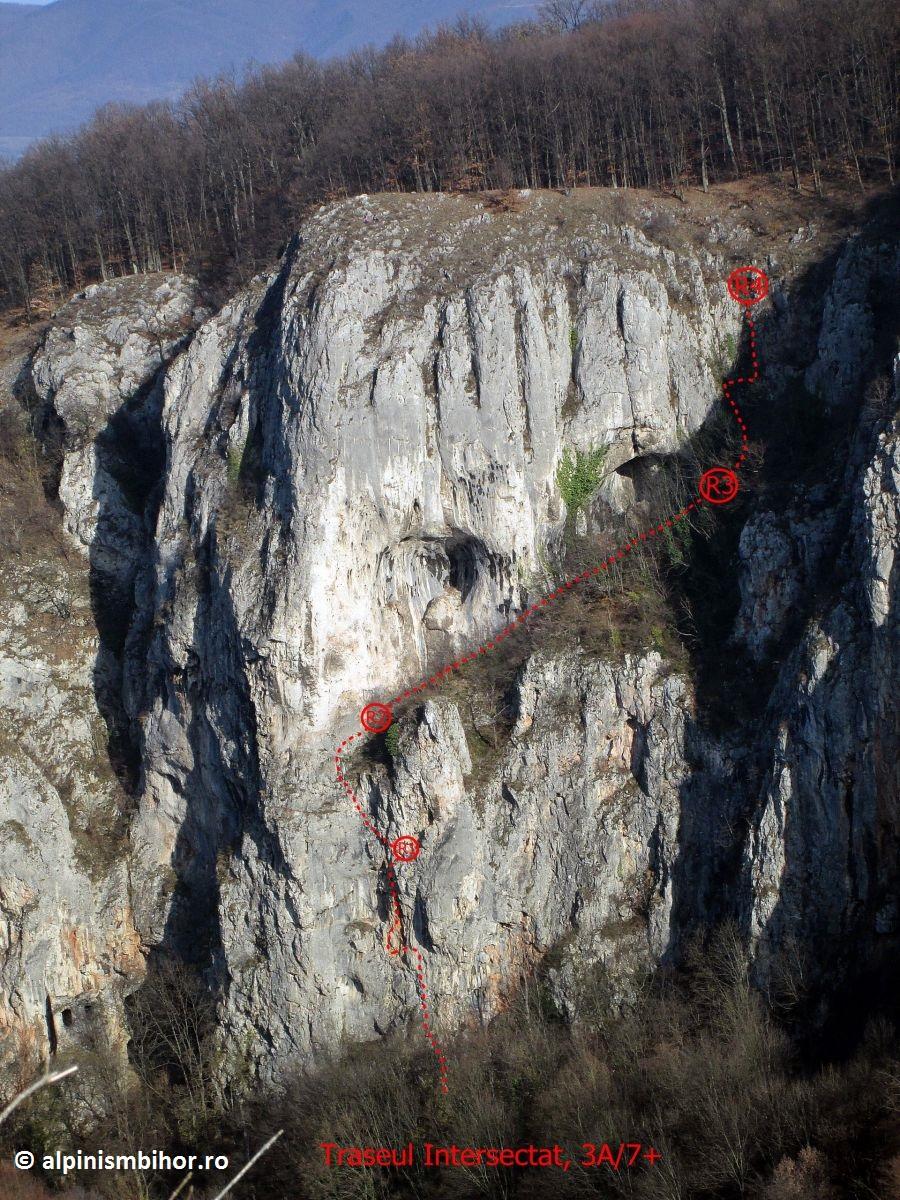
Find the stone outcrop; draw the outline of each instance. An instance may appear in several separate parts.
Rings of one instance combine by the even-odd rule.
[[[177,277],[150,277],[91,287],[58,314],[29,367],[9,371],[7,404],[17,392],[33,410],[61,502],[63,537],[30,529],[38,514],[14,517],[6,527],[0,581],[5,599],[0,644],[0,705],[4,715],[0,760],[0,906],[4,915],[0,947],[0,1024],[3,1060],[16,1059],[27,1072],[29,1048],[44,1054],[85,1040],[88,1031],[120,1049],[124,1044],[121,1017],[122,996],[143,978],[144,958],[132,911],[128,859],[128,825],[135,802],[123,785],[127,744],[121,698],[124,641],[133,618],[135,581],[148,567],[149,535],[143,508],[162,467],[159,436],[160,374],[196,320],[193,284]]]
[[[768,760],[742,859],[749,930],[762,968],[791,941],[804,958],[814,948],[816,972],[840,980],[866,953],[892,955],[897,939],[900,806],[900,722],[896,694],[900,649],[896,555],[900,530],[900,446],[896,416],[900,399],[895,383],[874,413],[866,414],[850,446],[846,472],[832,482],[832,490],[846,492],[846,504],[827,511],[802,541],[795,526],[785,543],[794,562],[793,578],[804,580],[808,595],[792,599],[808,616],[782,663],[763,723],[762,753]],[[823,560],[818,573],[831,580],[831,586],[815,588],[815,573],[801,563],[800,547],[816,548],[817,539],[828,544],[833,556]],[[778,593],[791,590],[791,571],[780,557],[770,569]],[[819,610],[810,612],[809,593],[825,598]],[[745,547],[754,554],[752,534]]]
[[[611,534],[652,502],[644,481],[691,443],[715,446],[719,379],[740,347],[740,315],[723,288],[731,240],[779,281],[764,320],[773,405],[802,379],[830,410],[852,409],[877,369],[879,319],[872,286],[896,268],[894,251],[853,240],[838,261],[822,311],[798,312],[782,262],[791,230],[765,244],[733,224],[672,247],[599,207],[556,220],[560,198],[533,195],[519,214],[493,218],[466,199],[358,199],[322,209],[304,225],[277,269],[202,323],[189,283],[169,278],[155,296],[119,285],[138,311],[109,324],[90,307],[72,309],[73,339],[56,326],[34,364],[43,401],[80,439],[66,444],[59,489],[66,529],[124,615],[124,628],[99,620],[99,711],[135,762],[135,813],[102,895],[129,899],[122,927],[204,969],[219,998],[223,1038],[267,1077],[344,1038],[370,1039],[415,1017],[413,973],[383,950],[388,913],[383,856],[334,780],[334,745],[357,728],[362,704],[392,695],[492,633],[544,591],[575,533]],[[502,685],[473,676],[404,710],[390,743],[352,761],[358,792],[385,833],[420,836],[422,857],[398,872],[409,940],[423,952],[436,1021],[444,1028],[494,1015],[525,978],[537,974],[562,1010],[577,1019],[581,979],[601,965],[624,994],[634,973],[675,957],[692,931],[720,918],[736,919],[752,943],[763,979],[791,938],[824,963],[834,938],[866,955],[896,932],[896,847],[884,831],[897,817],[896,619],[897,453],[891,396],[855,420],[843,478],[827,488],[800,485],[788,504],[750,503],[735,554],[740,596],[730,642],[738,659],[770,672],[766,701],[746,727],[715,728],[687,666],[654,647],[599,654],[573,639],[532,649]],[[556,476],[562,456],[603,449],[605,477],[586,513],[568,513]],[[31,1021],[60,976],[6,954],[4,979],[28,992],[13,1019]],[[127,441],[161,449],[158,474],[127,504],[121,470]],[[47,869],[75,881],[58,803],[59,858],[45,849]],[[839,539],[844,566],[830,596],[822,586]],[[161,303],[165,332],[132,338]],[[12,817],[34,841],[36,801]],[[21,892],[40,883],[33,870],[9,866]],[[92,929],[99,923],[87,900],[72,905]]]

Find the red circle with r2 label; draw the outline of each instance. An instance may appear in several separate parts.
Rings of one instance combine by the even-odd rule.
[[[386,731],[394,721],[390,705],[378,702],[374,702],[366,705],[361,712],[360,719],[363,728],[372,733],[381,733]]]

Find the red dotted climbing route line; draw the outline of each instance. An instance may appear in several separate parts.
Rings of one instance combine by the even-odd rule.
[[[768,295],[769,280],[758,268],[747,266],[732,271],[727,280],[728,295],[744,307],[744,320],[748,330],[751,373],[722,380],[722,392],[739,430],[741,448],[732,468],[715,466],[702,473],[696,495],[682,509],[623,543],[599,564],[571,578],[531,605],[479,647],[397,694],[389,702],[371,702],[360,713],[361,729],[342,740],[336,748],[334,758],[337,780],[350,799],[364,826],[387,852],[386,877],[389,895],[390,922],[385,939],[385,951],[407,963],[412,956],[423,1030],[437,1060],[441,1092],[449,1091],[447,1061],[431,1025],[423,955],[418,948],[407,943],[395,864],[409,862],[417,858],[421,847],[417,839],[406,834],[391,842],[366,811],[344,772],[343,758],[353,744],[368,734],[385,732],[392,724],[394,707],[428,689],[438,687],[444,679],[497,648],[510,635],[568,591],[608,570],[641,544],[663,533],[705,504],[719,506],[732,502],[739,490],[737,473],[746,462],[749,444],[747,426],[733,394],[733,387],[755,383],[759,377],[756,327],[749,309]]]
[[[405,960],[412,954],[416,959],[415,973],[417,990],[421,1009],[423,1031],[433,1050],[438,1063],[441,1091],[446,1093],[449,1089],[446,1058],[431,1027],[423,957],[419,948],[409,946],[403,934],[403,917],[394,862],[388,859],[386,874],[390,900],[391,921],[385,938],[385,948],[390,955],[400,957]],[[407,861],[402,854],[377,827],[363,808],[352,786],[344,775],[342,758],[351,744],[365,735],[361,730],[341,741],[336,749],[334,757],[336,773],[339,782],[349,797],[364,825],[383,847],[391,852],[401,861]],[[415,841],[418,848],[417,839],[407,838],[396,841]]]
[[[411,953],[416,957],[415,973],[416,977],[416,986],[420,1002],[423,1031],[432,1048],[437,1060],[440,1079],[440,1088],[443,1093],[449,1092],[447,1062],[443,1052],[431,1027],[431,1018],[429,1013],[424,960],[422,953],[417,947],[410,947],[403,937],[402,909],[400,905],[396,875],[393,863],[388,862],[386,872],[393,913],[393,919],[386,938],[386,949],[390,955],[405,956]]]

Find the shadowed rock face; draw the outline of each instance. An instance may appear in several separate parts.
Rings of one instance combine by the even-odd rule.
[[[0,954],[0,1028],[10,1032],[2,1051],[13,1058],[26,1046],[42,1051],[94,1034],[121,1046],[121,994],[142,977],[143,957],[132,911],[126,851],[136,769],[131,728],[124,707],[126,637],[140,637],[134,600],[151,562],[151,540],[145,512],[165,458],[160,429],[161,371],[199,317],[190,280],[158,276],[92,287],[58,313],[41,346],[10,391],[31,399],[62,516],[63,546],[23,544],[0,568],[5,603],[0,648],[0,702],[4,711],[0,787],[0,898],[6,931]],[[143,667],[135,654],[135,669],[143,687]]]
[[[493,220],[466,200],[354,200],[319,210],[291,245],[279,269],[204,322],[186,281],[165,280],[167,316],[152,351],[122,349],[154,304],[135,282],[114,285],[108,301],[131,305],[108,353],[98,341],[99,309],[73,309],[74,342],[53,330],[33,368],[41,395],[69,428],[73,409],[86,413],[80,441],[67,443],[60,488],[65,527],[90,556],[93,573],[129,595],[120,639],[101,634],[95,692],[108,729],[132,749],[137,771],[128,855],[128,927],[147,949],[159,945],[206,968],[220,993],[223,1037],[241,1039],[264,1077],[344,1037],[367,1039],[408,1020],[418,1007],[411,970],[382,951],[388,916],[383,858],[334,779],[333,751],[368,700],[387,698],[489,635],[540,595],[572,529],[556,477],[562,453],[606,448],[606,478],[580,521],[587,530],[611,529],[642,501],[640,478],[710,425],[721,394],[714,364],[740,339],[740,314],[724,293],[730,241],[771,270],[776,302],[762,318],[769,403],[778,404],[804,371],[824,407],[852,405],[879,365],[872,286],[897,266],[894,251],[852,242],[829,270],[829,289],[805,315],[779,258],[790,233],[757,246],[738,225],[719,234],[725,246],[662,248],[637,229],[584,210],[570,228],[551,220],[552,198],[533,196],[524,213]],[[836,939],[865,959],[896,932],[896,848],[885,831],[897,818],[896,618],[897,464],[895,397],[854,420],[841,480],[801,487],[777,509],[749,503],[732,564],[740,592],[731,640],[735,658],[768,667],[768,698],[746,726],[713,727],[689,672],[654,648],[603,657],[559,638],[526,656],[504,696],[502,720],[482,680],[461,681],[404,712],[391,748],[350,764],[359,794],[389,838],[414,832],[424,851],[398,875],[410,942],[424,953],[435,1020],[444,1028],[495,1014],[528,971],[540,971],[561,1009],[577,1019],[580,973],[603,961],[624,994],[635,972],[676,955],[692,930],[727,917],[738,921],[755,948],[761,979],[793,938],[825,972],[852,969],[829,951]],[[7,977],[26,982],[9,1020],[43,1026],[46,995],[58,1007],[87,988],[22,960],[7,960]],[[117,470],[127,439],[162,448],[158,477],[129,508]],[[841,566],[828,601],[806,608],[841,536]],[[88,883],[77,916],[101,942],[108,937]],[[21,934],[37,942],[57,927],[45,912]],[[122,886],[118,864],[101,885],[112,898]],[[35,868],[26,854],[15,867],[23,882]],[[788,345],[803,324],[810,350]],[[70,861],[49,866],[76,881]]]

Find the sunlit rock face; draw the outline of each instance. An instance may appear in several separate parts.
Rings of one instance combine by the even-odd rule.
[[[169,336],[129,350],[129,317],[108,353],[99,348],[96,310],[83,312],[85,357],[53,333],[34,369],[49,406],[88,412],[81,448],[63,460],[64,525],[100,576],[128,594],[126,627],[113,647],[101,636],[108,719],[133,749],[136,773],[126,848],[129,936],[146,951],[159,946],[204,968],[221,1001],[222,1036],[267,1078],[343,1039],[368,1039],[415,1019],[418,1005],[411,966],[383,950],[389,919],[384,856],[335,780],[334,746],[357,728],[364,703],[393,696],[491,635],[541,595],[574,525],[557,482],[563,454],[606,448],[605,480],[575,529],[616,529],[642,502],[640,478],[709,425],[740,342],[740,313],[724,291],[732,250],[766,266],[777,283],[763,318],[774,389],[800,377],[787,346],[800,319],[811,329],[805,376],[835,408],[866,386],[875,334],[839,374],[827,368],[871,293],[853,284],[842,324],[842,266],[817,310],[798,315],[774,244],[759,245],[740,227],[660,245],[638,227],[588,203],[564,217],[561,197],[533,195],[520,213],[492,216],[470,199],[359,198],[319,210],[290,244],[278,269],[205,320],[187,282],[165,281]],[[423,844],[419,859],[397,870],[407,941],[422,952],[437,1026],[490,1019],[535,971],[560,1009],[576,1021],[584,978],[601,966],[624,997],[637,972],[677,957],[686,937],[706,923],[733,918],[748,937],[763,979],[791,937],[817,953],[837,933],[865,945],[896,934],[889,897],[896,865],[875,832],[890,817],[896,742],[896,451],[889,404],[861,419],[840,485],[773,509],[751,499],[732,565],[740,594],[729,646],[772,672],[768,707],[745,728],[714,726],[684,658],[669,662],[659,646],[602,656],[564,637],[531,652],[505,682],[503,720],[483,679],[429,692],[405,710],[389,746],[345,762],[364,806],[389,838],[412,832]],[[157,478],[129,509],[115,473],[119,409],[161,449]],[[803,609],[840,532],[852,582],[813,615]],[[24,970],[36,1005],[56,984],[37,960]],[[858,269],[880,279],[890,256],[852,245]]]
[[[366,224],[352,203],[319,214],[290,247],[280,272],[207,324],[168,374],[163,418],[168,449],[166,486],[157,524],[156,612],[166,612],[153,640],[144,737],[145,787],[136,835],[145,936],[189,941],[191,905],[155,886],[170,860],[187,888],[215,897],[215,961],[227,988],[226,1020],[233,1035],[266,1030],[276,1059],[393,1027],[416,1008],[412,973],[385,953],[379,854],[334,779],[333,744],[355,727],[364,702],[391,694],[488,636],[540,594],[549,552],[562,541],[567,516],[556,478],[562,452],[607,447],[608,468],[673,451],[697,430],[720,397],[709,363],[726,331],[737,337],[740,317],[725,295],[721,265],[691,257],[681,263],[634,231],[589,226],[576,244],[532,222],[514,247],[469,207],[435,200],[420,241],[413,243],[414,206]],[[439,697],[415,714],[391,770],[362,776],[366,801],[394,833],[416,829],[427,850],[400,878],[412,936],[427,955],[436,1012],[445,1026],[493,1014],[551,949],[565,942],[575,959],[613,958],[622,975],[666,951],[684,755],[682,728],[691,688],[654,656],[605,665],[575,655],[531,663],[521,683],[517,726],[488,774],[473,769],[459,705]],[[564,955],[553,980],[563,1006],[577,1008],[578,974]],[[614,505],[631,483],[613,475],[605,490]]]

